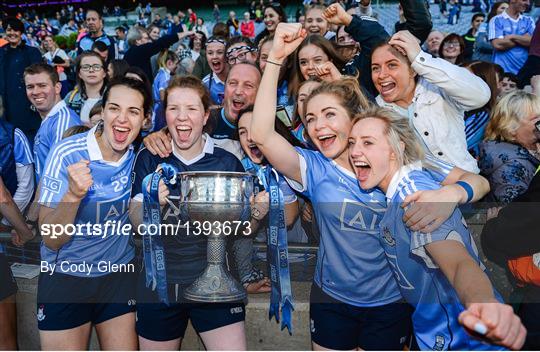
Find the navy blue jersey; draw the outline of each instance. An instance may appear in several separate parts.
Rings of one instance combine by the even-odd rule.
[[[441,187],[428,172],[422,171],[418,165],[409,165],[402,168],[393,178],[387,191],[388,209],[380,223],[380,241],[403,296],[407,302],[414,306],[413,323],[416,339],[421,350],[500,350],[501,346],[489,345],[471,337],[458,322],[458,316],[464,309],[456,292],[444,274],[432,260],[424,247],[432,242],[453,240],[462,243],[473,259],[484,269],[478,257],[478,252],[473,239],[458,208],[437,230],[430,233],[412,232],[402,221],[405,210],[401,207],[405,197],[417,191],[437,189]]]
[[[155,171],[158,165],[165,163],[175,166],[179,172],[198,171],[215,171],[244,172],[244,168],[238,159],[232,154],[214,145],[213,139],[205,134],[206,141],[203,152],[192,160],[185,160],[176,152],[173,143],[173,152],[168,158],[162,158],[153,155],[145,148],[140,151],[137,156],[134,169],[134,180],[132,193],[138,201],[142,201],[142,182],[145,177]],[[167,235],[163,237],[165,252],[168,283],[190,284],[203,271],[207,264],[206,255],[206,236],[202,235],[196,236],[192,234],[188,234],[186,228],[180,228],[176,236]],[[185,219],[179,219],[169,207],[165,207],[162,216],[162,224],[176,224],[180,220],[185,221]],[[169,188],[171,199],[178,198],[180,194],[179,184],[177,183]]]

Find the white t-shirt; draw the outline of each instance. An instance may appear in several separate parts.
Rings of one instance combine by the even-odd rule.
[[[46,52],[43,56],[49,65],[53,65],[53,58],[57,56],[68,62],[69,58],[65,51],[61,49],[57,48],[54,52]],[[63,70],[61,71],[63,72],[59,72],[59,77],[60,81],[64,81],[67,80],[67,77]]]
[[[97,98],[88,98],[83,105],[81,109],[80,117],[81,121],[85,124],[89,123],[90,119],[89,115],[91,110],[97,102],[101,100],[101,97]]]

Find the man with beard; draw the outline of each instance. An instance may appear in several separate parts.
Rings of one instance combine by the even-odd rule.
[[[241,159],[243,156],[238,142],[232,140],[236,130],[236,122],[239,112],[246,107],[254,103],[257,91],[261,78],[261,74],[259,68],[251,63],[243,62],[232,66],[228,74],[225,84],[223,107],[211,111],[209,119],[205,127],[218,146],[219,146],[234,154]],[[164,158],[168,156],[172,151],[171,138],[166,130],[161,130],[147,136],[143,141],[145,146],[152,154],[156,154]]]
[[[23,76],[24,69],[34,63],[42,62],[41,54],[38,49],[27,45],[22,39],[22,35],[24,32],[24,26],[22,22],[15,18],[6,18],[3,22],[3,27],[6,32],[6,39],[9,43],[0,48],[0,95],[3,99],[5,106],[5,119],[24,132],[31,144],[40,125],[41,120],[24,93]]]
[[[80,39],[77,45],[77,51],[78,55],[85,51],[91,50],[93,45],[95,41],[100,41],[107,45],[109,51],[108,56],[109,59],[115,59],[116,57],[115,43],[113,38],[105,34],[103,30],[103,20],[101,14],[97,10],[93,9],[89,9],[86,14],[86,18],[85,22],[88,29],[88,34]]]

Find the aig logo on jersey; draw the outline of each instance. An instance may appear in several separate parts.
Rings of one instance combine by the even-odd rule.
[[[340,217],[341,229],[345,231],[363,232],[368,231],[376,232],[378,224],[384,214],[384,209],[377,205],[377,203],[373,203],[373,206],[369,206],[365,204],[348,199],[344,199],[342,204]]]
[[[396,244],[395,240],[392,236],[390,230],[386,227],[384,227],[383,232],[383,238],[388,245],[394,247]]]
[[[55,179],[45,175],[45,176],[42,177],[42,185],[43,187],[51,192],[58,194],[62,186],[62,181],[58,179]]]
[[[121,215],[126,213],[129,202],[130,191],[129,190],[117,198],[111,199],[105,201],[97,202],[96,207],[96,223],[103,223],[107,221],[119,220]]]

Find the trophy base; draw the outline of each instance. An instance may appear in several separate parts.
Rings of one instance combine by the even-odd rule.
[[[187,288],[184,292],[184,297],[189,300],[193,301],[210,303],[221,302],[227,302],[240,301],[246,298],[247,295],[245,289],[232,277],[230,273],[223,268],[222,264],[208,264],[208,265],[204,272],[196,279],[194,283]]]

